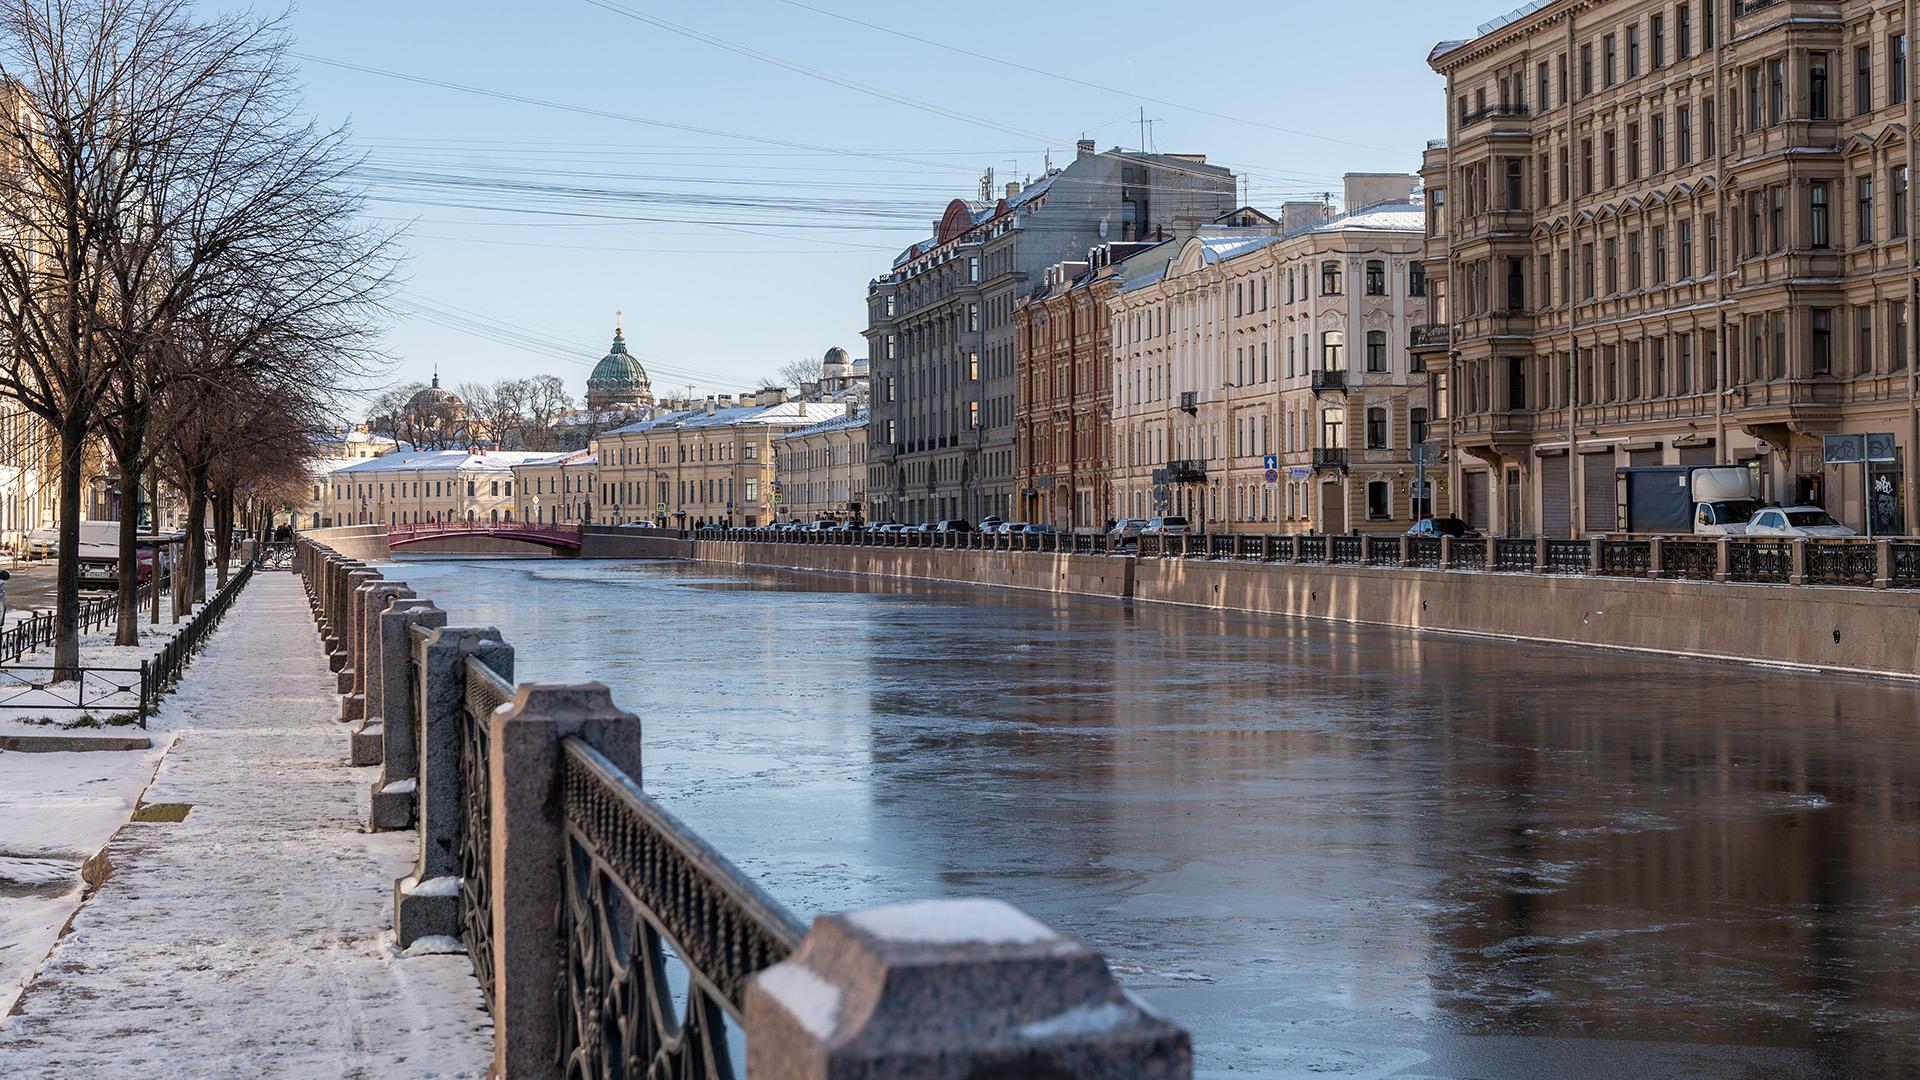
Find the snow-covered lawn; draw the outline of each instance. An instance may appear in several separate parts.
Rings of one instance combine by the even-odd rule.
[[[84,886],[80,869],[129,818],[165,747],[146,751],[37,753],[0,752],[0,1017],[10,1011],[15,998],[52,947],[62,926],[80,903]]]

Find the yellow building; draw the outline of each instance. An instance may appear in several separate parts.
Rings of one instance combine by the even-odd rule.
[[[852,405],[841,406],[843,413],[773,440],[778,501],[776,516],[800,521],[849,520],[860,517],[864,505],[867,450],[867,417]]]
[[[598,504],[592,509],[596,523],[613,524],[645,519],[676,527],[693,528],[716,523],[753,527],[776,519],[774,438],[845,412],[843,404],[786,400],[778,390],[743,397],[740,405],[725,405],[711,398],[699,408],[677,411],[601,434],[598,440]]]
[[[520,520],[538,523],[562,525],[578,525],[591,520],[597,469],[597,455],[589,449],[563,454],[546,455],[513,467],[517,514]]]
[[[401,452],[355,462],[325,474],[320,514],[323,526],[382,523],[390,525],[451,521],[494,522],[515,520],[514,466],[553,455],[545,453],[469,450]]]

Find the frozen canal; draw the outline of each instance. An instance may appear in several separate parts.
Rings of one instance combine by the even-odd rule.
[[[1504,1077],[1869,1077],[1920,1071],[1920,795],[1914,746],[1920,691],[1889,684],[1094,601],[661,564],[425,560],[400,574],[464,622],[498,624],[515,646],[522,679],[601,679],[646,722],[646,787],[799,914],[935,895],[998,895],[1103,949],[1128,987],[1191,1028],[1202,1076]]]

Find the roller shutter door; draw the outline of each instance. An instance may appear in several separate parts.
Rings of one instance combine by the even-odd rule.
[[[1679,465],[1712,465],[1717,463],[1717,452],[1715,447],[1711,445],[1693,447],[1684,447],[1679,450]]]
[[[1490,475],[1483,470],[1463,473],[1464,497],[1467,523],[1471,529],[1483,532],[1489,529],[1490,493]]]
[[[1570,483],[1566,455],[1539,458],[1538,466],[1541,478],[1541,507],[1543,535],[1553,537],[1567,536],[1571,518]]]
[[[1617,531],[1617,507],[1615,455],[1610,451],[1606,453],[1583,455],[1583,525],[1586,533],[1601,533]]]

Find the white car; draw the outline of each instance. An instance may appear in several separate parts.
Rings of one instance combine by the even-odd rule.
[[[1856,536],[1856,531],[1837,521],[1822,508],[1810,506],[1765,508],[1754,514],[1746,525],[1745,535],[1752,537],[1814,538],[1840,538]]]
[[[1191,527],[1187,519],[1182,516],[1169,515],[1153,517],[1139,530],[1142,536],[1183,536],[1191,533]]]

